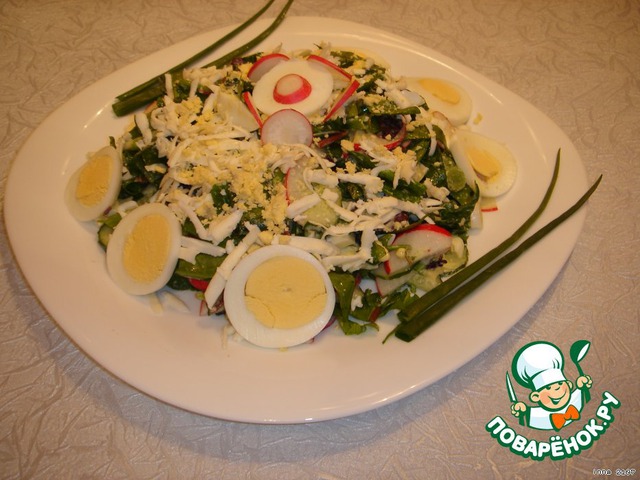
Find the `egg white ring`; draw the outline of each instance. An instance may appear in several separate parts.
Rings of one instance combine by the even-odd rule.
[[[92,154],[91,158],[99,156],[108,156],[111,160],[111,169],[106,192],[102,199],[95,205],[88,206],[80,204],[76,197],[76,191],[81,173],[87,164],[86,162],[73,173],[68,182],[64,192],[65,202],[69,211],[76,220],[81,221],[89,221],[94,220],[104,213],[113,203],[117,197],[121,187],[123,162],[117,151],[112,146],[107,146]]]
[[[500,196],[509,191],[515,182],[518,170],[517,161],[507,146],[491,138],[470,130],[458,130],[451,139],[449,147],[456,163],[464,172],[468,183],[475,182],[480,190],[481,196],[492,198]],[[470,147],[475,145],[489,152],[500,164],[500,173],[488,181],[483,180],[475,171],[465,151]]]
[[[224,303],[227,317],[238,334],[247,341],[258,346],[268,348],[286,348],[302,344],[318,335],[326,326],[330,320],[334,310],[335,302],[335,293],[329,276],[322,264],[312,255],[304,250],[286,245],[270,245],[261,248],[244,257],[233,270],[228,279],[224,293]],[[259,265],[272,258],[281,256],[289,256],[301,259],[309,263],[321,275],[327,296],[325,307],[321,313],[312,321],[299,327],[287,329],[278,329],[266,327],[249,311],[245,299],[245,286],[250,275]]]
[[[148,203],[135,208],[120,221],[114,230],[107,245],[106,256],[107,269],[110,276],[115,283],[127,293],[134,295],[144,295],[152,293],[164,287],[172,275],[178,260],[182,238],[181,225],[178,219],[166,205],[158,203]],[[138,282],[129,275],[124,268],[122,260],[124,247],[131,233],[141,219],[150,215],[160,215],[168,221],[169,231],[169,251],[161,272],[152,282],[144,283]]]
[[[278,64],[260,78],[255,84],[252,95],[255,108],[268,115],[284,109],[294,109],[307,116],[319,111],[330,99],[333,92],[334,83],[332,74],[324,67],[302,59],[294,59]],[[300,102],[289,104],[278,103],[274,98],[273,92],[278,81],[287,74],[297,74],[303,77],[311,84],[312,88],[310,95]]]

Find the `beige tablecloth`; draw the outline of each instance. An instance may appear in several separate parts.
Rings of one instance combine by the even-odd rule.
[[[553,284],[519,323],[478,357],[436,383],[400,401],[346,418],[303,425],[263,425],[232,423],[190,413],[145,396],[112,376],[75,347],[38,302],[22,275],[11,250],[3,221],[0,233],[0,478],[189,478],[270,479],[591,478],[597,475],[640,474],[630,469],[640,469],[640,395],[638,371],[640,294],[639,290],[640,248],[638,185],[640,181],[640,4],[633,0],[397,0],[295,0],[289,15],[343,18],[395,33],[434,49],[474,69],[526,99],[552,119],[571,138],[582,158],[590,182],[603,173],[604,181],[589,203],[584,229],[571,256]],[[133,61],[200,32],[240,22],[258,7],[254,1],[3,0],[0,4],[0,180],[3,192],[12,162],[32,131],[52,112],[90,84]],[[591,402],[582,409],[582,418],[559,432],[536,432],[518,423],[508,410],[504,373],[517,351],[530,341],[551,340],[567,354],[576,339],[588,339],[592,345],[584,364],[593,380]],[[531,459],[547,447],[560,450],[565,459]],[[605,403],[605,391],[621,404]]]

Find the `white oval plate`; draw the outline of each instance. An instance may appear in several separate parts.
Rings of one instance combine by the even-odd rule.
[[[429,385],[463,365],[492,344],[530,309],[558,274],[573,249],[585,218],[582,210],[416,340],[407,344],[394,338],[383,345],[382,340],[394,324],[393,319],[382,319],[380,333],[348,338],[337,331],[326,331],[315,343],[283,351],[265,350],[231,340],[223,349],[222,336],[223,319],[171,312],[154,315],[145,299],[129,297],[111,283],[105,269],[105,257],[95,240],[95,228],[77,223],[68,213],[63,202],[63,190],[70,175],[84,160],[86,153],[107,144],[109,135],[119,135],[129,119],[116,119],[109,108],[116,95],[147,79],[151,73],[164,71],[229,31],[229,27],[194,37],[135,63],[91,85],[47,118],[34,132],[15,159],[7,185],[5,207],[6,224],[15,256],[28,282],[56,322],[81,349],[103,367],[142,392],[179,407],[216,418],[257,423],[300,423],[330,419],[362,412],[399,399]],[[485,216],[485,229],[469,241],[473,260],[513,232],[536,207],[549,182],[557,150],[562,148],[562,166],[555,195],[538,225],[545,223],[573,203],[587,189],[586,176],[579,155],[569,139],[550,119],[513,93],[439,53],[386,32],[350,22],[326,18],[290,17],[261,47],[269,50],[281,42],[285,49],[310,48],[319,41],[366,49],[387,59],[395,75],[436,76],[452,79],[467,89],[475,103],[473,119],[478,112],[484,117],[476,129],[507,144],[519,161],[519,175],[514,188],[499,202],[500,211]],[[268,24],[261,20],[226,47],[231,49],[253,37]]]

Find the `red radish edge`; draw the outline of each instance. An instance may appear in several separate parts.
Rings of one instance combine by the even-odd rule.
[[[247,74],[248,78],[253,82],[257,81],[266,73],[283,61],[287,61],[290,59],[287,55],[280,53],[271,53],[273,54],[268,54],[261,57],[252,65]]]
[[[424,230],[432,231],[438,233],[442,234],[446,236],[451,236],[450,232],[444,228],[434,224],[424,223],[416,226],[405,231],[398,233],[396,237],[393,242],[395,242],[404,235],[415,231]]]
[[[397,278],[389,279],[378,277],[375,278],[375,282],[377,291],[383,296],[387,296],[405,283],[410,272],[407,272]],[[386,266],[384,271],[388,274],[390,273],[386,271]]]
[[[325,121],[329,120],[337,111],[356,91],[359,88],[360,84],[355,78],[346,88],[343,93],[325,117],[324,120]]]
[[[399,239],[408,234],[418,231],[428,231],[442,235],[448,237],[452,236],[450,232],[444,228],[433,224],[423,223],[405,231],[399,233],[393,241],[391,245],[399,243]],[[392,272],[391,264],[389,260],[384,262],[384,269],[387,274],[391,274]]]
[[[400,145],[404,139],[406,135],[406,124],[403,120],[401,129],[399,130],[394,138],[389,141],[389,143],[385,144],[385,147],[390,150],[394,149]]]
[[[481,201],[481,205],[480,210],[483,212],[493,212],[498,210],[498,205],[495,199],[491,198],[492,199],[483,198]]]
[[[342,132],[338,132],[321,139],[316,143],[319,148],[323,148],[330,144],[335,142],[344,138],[348,135],[348,132],[344,131]]]
[[[287,204],[287,205],[291,204],[291,200],[289,192],[289,188],[290,174],[291,169],[288,169],[285,175],[284,181],[285,193],[285,197]]]
[[[307,57],[307,60],[317,62],[324,66],[329,68],[333,72],[331,73],[336,73],[347,80],[351,80],[352,75],[334,63],[329,60],[324,58],[317,55],[312,54]]]
[[[271,143],[275,145],[301,143],[299,144],[311,145],[313,138],[313,130],[311,124],[305,115],[293,109],[283,109],[274,113],[265,120],[261,128],[261,137],[263,144],[267,143]]]
[[[245,104],[249,110],[249,111],[256,121],[259,127],[262,128],[263,123],[262,119],[255,106],[253,102],[253,98],[250,92],[245,91],[242,96]]]
[[[312,91],[312,85],[308,80],[300,75],[293,73],[284,76],[277,81],[273,93],[273,99],[278,103],[288,105],[298,103],[309,97]]]
[[[394,138],[384,145],[388,150],[392,150],[401,145],[405,139],[406,133],[406,123],[403,121],[402,127],[397,133]],[[354,143],[354,151],[360,151],[362,146],[358,143]]]

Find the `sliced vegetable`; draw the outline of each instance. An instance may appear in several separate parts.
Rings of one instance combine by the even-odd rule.
[[[405,140],[407,131],[405,122],[401,121],[400,127],[398,129],[395,133],[392,138],[382,138],[379,136],[369,133],[363,134],[378,143],[382,145],[386,148],[391,151],[401,145]],[[354,144],[354,151],[360,151],[363,149],[361,143],[359,143],[365,140],[362,137],[357,139]]]
[[[263,75],[279,64],[290,59],[287,55],[280,53],[270,53],[272,54],[267,54],[261,57],[252,65],[247,74],[248,77],[252,82],[256,82],[261,79]]]
[[[249,111],[253,117],[260,128],[262,127],[263,123],[262,119],[254,104],[252,95],[249,91],[244,91],[242,96],[243,100]]]
[[[309,97],[312,91],[312,87],[309,81],[303,76],[293,73],[284,76],[277,81],[274,89],[273,96],[275,101],[282,104],[289,105],[300,102]]]
[[[437,257],[444,254],[451,248],[452,242],[452,238],[451,233],[439,226],[430,224],[422,224],[399,234],[392,243],[392,246],[397,248],[390,252],[389,259],[384,264],[385,270],[388,275],[395,275],[400,272],[409,268],[415,263],[424,259]]]
[[[329,60],[322,57],[318,55],[312,54],[307,57],[307,61],[315,62],[329,69],[329,70],[334,76],[338,80],[347,81],[351,81],[352,75],[343,69],[339,66]]]
[[[318,202],[303,212],[306,222],[316,225],[320,225],[326,227],[334,225],[338,222],[339,218],[335,210],[328,205],[320,196],[324,189],[331,187],[317,186],[317,191],[308,186],[304,179],[304,167],[299,165],[288,169],[285,179],[286,198],[289,205],[304,198],[308,198],[314,194],[318,195]],[[339,189],[335,188],[331,188],[337,198],[335,203],[339,203],[340,199]]]
[[[405,273],[406,274],[395,277],[375,276],[375,282],[378,293],[383,297],[387,296],[406,284],[412,272]],[[382,271],[378,273],[383,273],[385,269],[381,269]]]
[[[493,212],[498,210],[498,207],[497,202],[495,198],[486,197],[482,197],[479,203],[479,208],[480,208],[482,212]]]
[[[275,145],[290,144],[297,144],[310,145],[313,139],[313,131],[310,123],[306,116],[296,110],[290,109],[284,109],[276,112],[267,118],[261,128],[261,139],[264,144],[270,143]]]
[[[361,84],[356,80],[354,78],[346,88],[342,94],[333,106],[325,116],[324,121],[329,120],[346,102],[357,90]]]

